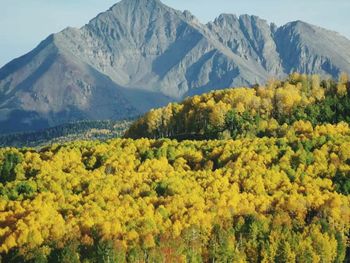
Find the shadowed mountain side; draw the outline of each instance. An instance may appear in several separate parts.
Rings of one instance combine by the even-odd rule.
[[[350,41],[336,33],[299,21],[290,23],[279,28],[256,16],[223,14],[207,25],[202,24],[188,11],[181,12],[173,9],[156,0],[123,0],[93,19],[82,28],[68,28],[59,33],[50,36],[29,53],[5,65],[0,71],[0,119],[6,127],[0,128],[0,132],[6,132],[40,128],[77,120],[118,119],[133,117],[151,109],[179,100],[186,96],[234,86],[247,86],[265,83],[270,77],[280,78],[294,71],[337,77],[341,71],[350,72]]]

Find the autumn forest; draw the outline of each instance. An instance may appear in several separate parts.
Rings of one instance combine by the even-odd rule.
[[[311,76],[294,73],[285,80],[271,80],[264,86],[226,89],[188,98],[180,103],[172,103],[163,108],[152,110],[133,123],[123,137],[104,141],[92,140],[53,144],[39,148],[0,148],[0,262],[206,262],[297,262],[304,263],[350,262],[350,84],[346,74],[341,74],[339,80],[323,79],[316,75]]]

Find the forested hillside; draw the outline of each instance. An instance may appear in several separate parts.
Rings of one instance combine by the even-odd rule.
[[[292,74],[287,81],[272,81],[264,87],[229,89],[187,99],[182,103],[151,111],[134,123],[125,136],[134,137],[153,137],[141,139],[114,139],[106,141],[79,141],[51,145],[40,149],[22,148],[0,148],[0,262],[189,262],[294,262],[307,263],[350,262],[349,232],[350,228],[350,170],[349,83],[344,73],[338,82],[330,80],[321,80],[316,76]]]
[[[156,262],[274,262],[343,262],[350,259],[348,241],[350,214],[350,130],[347,124],[317,126],[314,130],[306,129],[303,121],[288,128],[289,132],[280,138],[265,138],[212,141],[202,141],[142,140],[116,139],[106,143],[90,142],[78,142],[44,148],[39,151],[5,148],[0,151],[1,168],[0,237],[3,262],[80,262]]]
[[[318,75],[309,76],[294,73],[286,81],[272,80],[265,86],[257,86],[253,88],[236,88],[213,92],[188,98],[183,103],[173,103],[163,108],[152,110],[132,125],[126,136],[132,138],[139,138],[143,137],[156,138],[169,137],[179,139],[203,139],[257,137],[274,137],[287,131],[288,126],[302,119],[313,126],[328,123],[334,124],[344,121],[350,123],[350,85],[347,74],[342,74],[338,82],[331,79],[321,81]]]

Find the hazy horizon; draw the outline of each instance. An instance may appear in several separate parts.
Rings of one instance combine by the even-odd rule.
[[[50,34],[58,32],[68,26],[81,27],[98,14],[106,10],[119,1],[113,0],[107,0],[103,1],[99,0],[32,0],[28,1],[16,0],[0,0],[0,51],[0,67],[1,67],[15,58],[25,54],[31,50]],[[350,28],[348,27],[350,19],[347,13],[350,8],[350,1],[344,0],[333,1],[327,0],[310,0],[306,2],[301,0],[283,0],[285,1],[271,0],[262,1],[256,0],[247,0],[243,2],[236,3],[231,0],[203,1],[196,0],[162,0],[163,3],[173,8],[180,10],[188,10],[198,18],[202,23],[206,23],[214,19],[222,13],[230,13],[238,15],[245,14],[256,15],[266,20],[271,23],[275,23],[279,26],[291,21],[300,20],[338,32],[350,39]]]

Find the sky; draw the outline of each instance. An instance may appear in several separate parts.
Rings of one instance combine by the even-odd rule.
[[[105,11],[119,0],[0,0],[0,68],[11,60],[24,54],[30,51],[42,40],[52,33],[58,32],[68,26],[77,27],[81,27],[94,17],[99,13]],[[198,18],[201,22],[206,23],[213,20],[221,13],[244,14],[257,15],[269,22],[273,22],[279,26],[291,21],[300,20],[333,30],[338,32],[350,39],[350,0],[162,0],[163,3],[178,10],[188,10]]]

